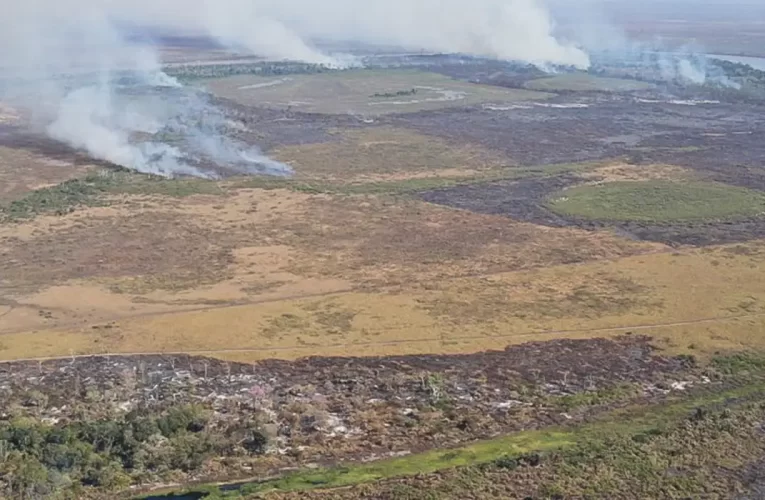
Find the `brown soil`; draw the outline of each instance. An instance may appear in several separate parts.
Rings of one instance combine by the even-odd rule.
[[[339,276],[368,285],[390,285],[457,276],[507,271],[617,257],[657,251],[661,247],[624,240],[605,232],[596,234],[572,229],[546,229],[532,224],[518,223],[503,217],[444,209],[410,200],[398,199],[345,197],[329,200],[314,200],[299,217],[283,221],[280,225],[292,236],[287,241],[310,255],[300,273],[319,273],[331,276]]]
[[[180,283],[190,282],[196,284],[218,279],[232,261],[229,250],[219,242],[226,235],[201,227],[190,218],[174,214],[141,213],[113,218],[93,219],[58,232],[25,241],[16,241],[6,253],[0,268],[4,283],[13,283],[17,286],[34,287],[50,284],[58,284],[75,279],[129,276],[148,276]]]

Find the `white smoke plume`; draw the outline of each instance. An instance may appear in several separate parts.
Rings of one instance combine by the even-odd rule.
[[[236,171],[287,174],[290,169],[267,158],[255,147],[246,147],[225,136],[225,118],[193,90],[187,89],[174,99],[153,98],[150,90],[141,97],[118,83],[125,78],[143,89],[180,87],[179,83],[162,72],[156,49],[137,42],[129,42],[119,26],[151,27],[183,34],[205,34],[225,45],[268,58],[297,60],[334,66],[346,66],[353,62],[345,55],[325,54],[312,45],[312,39],[393,44],[402,48],[461,53],[542,64],[557,64],[588,67],[588,55],[575,46],[561,43],[553,37],[553,23],[539,0],[324,0],[28,0],[5,3],[0,24],[0,101],[8,101],[30,112],[34,122],[52,138],[89,152],[92,156],[141,171],[170,176],[180,174],[212,176],[202,165],[222,163]],[[156,135],[171,136],[175,141],[155,140]]]
[[[640,2],[629,0],[550,0],[552,9],[561,23],[554,32],[559,38],[573,41],[590,55],[595,66],[604,61],[613,64],[632,65],[635,69],[633,76],[666,82],[734,88],[741,88],[740,84],[730,79],[706,54],[702,42],[689,39],[682,45],[676,40],[670,44],[658,36],[635,39],[629,36],[624,24],[624,19],[654,19],[658,24],[669,15],[672,19],[692,21],[698,15],[715,17],[708,12],[727,12],[741,15],[752,10],[745,8],[757,6],[759,2],[743,0],[647,0]]]
[[[293,59],[319,63],[335,64],[343,61],[312,48],[309,41],[316,38],[338,41],[351,41],[398,46],[402,48],[464,54],[516,60],[533,63],[570,65],[587,68],[589,61],[586,53],[572,45],[560,43],[552,34],[554,28],[550,15],[541,0],[247,0],[137,0],[130,3],[125,1],[120,10],[121,15],[159,26],[172,26],[204,32],[232,45],[240,46],[265,57]]]

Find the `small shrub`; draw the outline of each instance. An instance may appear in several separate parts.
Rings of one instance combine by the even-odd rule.
[[[243,441],[242,445],[249,453],[257,455],[263,454],[266,450],[268,445],[268,438],[265,432],[258,429],[252,429],[248,431],[248,437]]]
[[[158,430],[166,437],[172,437],[184,431],[195,433],[203,431],[209,420],[209,416],[206,411],[201,408],[190,405],[176,407],[170,408],[166,414],[157,421]]]

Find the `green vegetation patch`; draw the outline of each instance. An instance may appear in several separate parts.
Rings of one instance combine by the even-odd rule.
[[[103,170],[89,174],[83,178],[70,180],[54,186],[33,191],[22,198],[0,208],[0,221],[8,221],[30,219],[40,215],[61,215],[69,213],[82,206],[104,206],[104,196],[121,194],[182,197],[198,194],[222,194],[221,188],[216,183],[208,180],[187,178],[181,179],[170,179],[159,176],[141,174],[127,170]]]
[[[617,182],[595,185],[578,186],[558,193],[549,199],[547,203],[548,208],[561,215],[594,220],[662,222],[744,218],[761,215],[765,212],[765,195],[751,190],[717,183],[701,182],[675,182],[664,180],[654,180],[641,182]]]
[[[526,83],[525,87],[529,89],[543,91],[601,91],[624,92],[648,89],[652,88],[653,84],[634,80],[600,77],[582,73],[574,73],[572,74],[564,74],[533,80]]]
[[[163,196],[180,198],[198,194],[225,195],[236,189],[284,189],[311,194],[360,195],[380,195],[405,194],[435,189],[503,180],[516,180],[533,177],[545,177],[582,171],[593,168],[593,163],[574,163],[527,167],[517,167],[494,169],[481,174],[455,177],[431,177],[385,181],[353,182],[341,182],[261,176],[255,176],[220,182],[196,178],[181,178],[171,179],[159,176],[143,174],[125,169],[117,170],[103,170],[91,173],[84,177],[67,181],[57,185],[32,191],[22,198],[5,205],[0,205],[0,223],[32,219],[40,215],[63,215],[71,213],[81,207],[105,206],[109,195]]]
[[[248,453],[261,454],[267,439],[250,423],[237,423],[227,430],[214,432],[210,427],[211,412],[199,406],[186,405],[172,407],[159,413],[146,410],[137,410],[115,418],[85,419],[51,426],[25,417],[0,422],[0,498],[95,498],[89,495],[96,489],[103,494],[97,498],[115,498],[116,494],[106,496],[107,492],[123,491],[133,483],[153,481],[170,471],[189,471],[199,469],[206,461],[232,447],[243,446]]]
[[[250,177],[233,182],[230,187],[234,188],[267,189],[288,189],[299,192],[319,194],[366,195],[379,195],[406,194],[465,185],[488,183],[506,180],[510,181],[531,178],[540,178],[586,171],[598,165],[591,163],[571,163],[526,167],[513,167],[493,169],[480,174],[448,177],[426,177],[385,181],[351,182],[338,182],[319,180],[307,180],[261,177]]]
[[[642,433],[607,433],[580,441],[575,447],[555,452],[503,457],[490,464],[452,469],[435,474],[359,487],[356,491],[320,492],[301,498],[318,499],[349,500],[363,488],[368,497],[414,500],[440,500],[464,498],[677,498],[729,498],[733,497],[752,498],[748,476],[756,476],[764,449],[760,427],[765,408],[760,401],[737,402],[726,408],[714,408],[691,412],[671,427],[650,429]],[[282,500],[298,497],[286,495],[273,496]]]
[[[215,95],[246,105],[257,104],[279,109],[290,109],[313,113],[345,115],[349,113],[370,116],[438,109],[457,106],[469,106],[487,102],[505,103],[550,98],[551,94],[522,89],[510,89],[459,81],[440,74],[407,69],[403,70],[395,69],[381,70],[362,69],[286,76],[281,78],[241,75],[206,81],[206,88]]]

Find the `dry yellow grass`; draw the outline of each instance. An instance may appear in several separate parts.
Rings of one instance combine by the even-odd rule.
[[[0,333],[148,314],[179,308],[216,306],[355,290],[368,290],[457,277],[654,252],[663,246],[626,241],[606,232],[596,233],[571,229],[551,229],[513,221],[506,218],[452,210],[414,200],[398,200],[372,196],[326,196],[275,190],[242,189],[228,195],[196,195],[183,200],[126,196],[113,199],[110,207],[84,208],[61,217],[48,216],[0,228],[0,290],[17,306],[0,319]],[[68,293],[72,286],[81,292]],[[82,302],[83,295],[93,299]]]
[[[765,322],[765,242],[672,252],[662,245],[626,240],[606,231],[551,228],[427,204],[418,200],[378,195],[321,195],[279,190],[225,188],[219,194],[194,195],[182,199],[128,195],[111,200],[111,206],[83,209],[61,217],[44,217],[0,229],[0,360],[109,352],[210,352],[229,359],[293,358],[308,355],[356,355],[478,351],[519,342],[564,337],[608,336],[632,332],[656,336],[657,343],[671,350],[705,353],[724,348],[765,346],[759,334]],[[345,169],[359,180],[399,176],[442,175],[493,168],[500,160],[478,149],[454,149],[425,137],[386,127],[363,132],[342,132],[338,143],[283,150],[311,176],[332,176]],[[627,180],[683,177],[688,172],[669,166],[639,167],[614,163],[595,167],[590,179]]]
[[[509,160],[480,147],[454,146],[439,138],[428,136],[409,130],[386,127],[340,130],[335,131],[335,140],[331,142],[283,147],[273,153],[276,158],[293,166],[299,177],[315,178],[349,182],[396,180],[431,177],[454,177],[474,175],[485,170],[506,165]]]
[[[635,165],[619,162],[615,162],[581,172],[583,178],[592,180],[592,183],[634,181],[663,180],[681,180],[694,178],[697,174],[689,169],[673,165],[662,164]]]
[[[489,278],[450,279],[392,293],[340,293],[329,297],[280,301],[120,320],[109,328],[88,328],[58,331],[48,330],[0,336],[0,357],[5,359],[110,352],[206,352],[229,359],[250,360],[272,357],[291,358],[313,355],[371,355],[433,352],[470,352],[522,342],[567,337],[611,336],[629,333],[655,336],[657,344],[676,352],[693,352],[703,356],[719,349],[765,347],[765,339],[760,333],[765,324],[765,270],[759,265],[765,246],[760,242],[673,254],[657,254],[628,257],[615,262],[600,262],[494,275]],[[460,308],[456,314],[434,314],[433,308],[454,299],[454,293],[464,303],[492,301],[493,308]],[[623,287],[619,293],[627,301],[610,308],[608,302],[588,299],[607,296],[609,287]],[[586,290],[584,302],[560,306],[577,290]],[[558,309],[545,308],[554,302]]]

